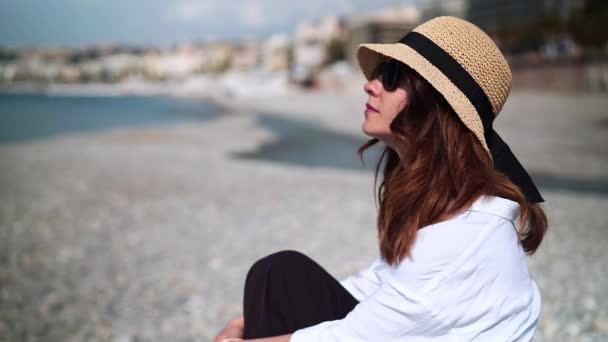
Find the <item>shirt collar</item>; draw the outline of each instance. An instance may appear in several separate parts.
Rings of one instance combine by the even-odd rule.
[[[497,216],[513,221],[520,215],[520,207],[518,203],[514,201],[505,198],[494,196],[482,196],[475,201],[468,210],[488,213]]]

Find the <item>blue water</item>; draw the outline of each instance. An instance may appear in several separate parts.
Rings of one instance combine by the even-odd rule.
[[[218,115],[218,109],[204,101],[163,97],[126,96],[114,97],[82,96],[64,96],[58,95],[0,93],[0,144],[13,143],[54,136],[66,133],[88,131],[96,131],[118,127],[141,126],[145,125],[207,120]]]

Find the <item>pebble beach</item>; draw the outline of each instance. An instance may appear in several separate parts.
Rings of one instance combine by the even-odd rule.
[[[119,128],[93,133],[74,133],[33,141],[0,145],[0,341],[211,341],[228,319],[240,313],[245,275],[256,259],[278,250],[295,249],[307,254],[340,279],[368,265],[377,256],[373,172],[379,149],[374,148],[364,155],[365,165],[361,165],[355,151],[367,138],[360,130],[366,97],[362,90],[339,93],[291,91],[278,97],[214,98],[213,103],[221,108],[221,114],[201,123],[181,123],[135,128]],[[608,98],[599,94],[527,93],[514,91],[493,125],[540,187],[549,221],[549,231],[538,252],[529,258],[531,271],[541,290],[543,306],[535,341],[608,341]]]

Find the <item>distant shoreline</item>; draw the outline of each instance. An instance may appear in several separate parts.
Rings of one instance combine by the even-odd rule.
[[[119,84],[97,83],[71,84],[59,84],[45,85],[29,83],[22,83],[9,86],[0,85],[0,94],[43,94],[69,96],[93,96],[106,97],[130,95],[145,96],[171,95],[171,93],[166,91],[162,92],[157,84],[150,83],[151,86],[146,89],[126,89]]]
[[[281,95],[292,88],[288,81],[288,74],[284,72],[269,72],[256,70],[247,72],[239,71],[225,73],[221,75],[206,74],[202,75],[194,75],[180,79],[157,81],[152,81],[139,78],[129,78],[117,83],[81,83],[75,84],[59,83],[45,84],[31,81],[14,83],[10,85],[0,85],[0,92],[19,93],[57,94],[79,96],[83,95],[92,96],[114,96],[129,95],[152,96],[167,96],[205,99],[210,97],[253,96],[272,96]]]
[[[170,96],[140,96],[132,94],[123,94],[119,96],[100,96],[52,94],[31,90],[26,92],[0,92],[0,145],[24,142],[68,134],[77,133],[97,132],[117,128],[136,128],[150,126],[173,124],[184,122],[201,122],[219,116],[224,109],[206,100],[182,99]]]

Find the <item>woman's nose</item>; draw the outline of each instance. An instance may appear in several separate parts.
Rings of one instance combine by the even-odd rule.
[[[364,90],[368,95],[373,96],[377,96],[379,92],[379,88],[380,82],[376,79],[374,79],[364,84]]]

